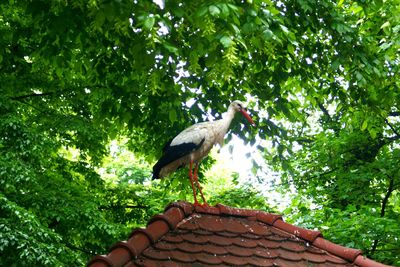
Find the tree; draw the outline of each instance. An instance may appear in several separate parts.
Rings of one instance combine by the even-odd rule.
[[[122,136],[129,138],[129,148],[150,163],[161,153],[159,145],[192,123],[203,120],[207,115],[218,119],[232,99],[248,99],[258,124],[257,130],[240,131],[241,123],[235,123],[232,132],[257,145],[270,166],[282,173],[282,183],[278,189],[297,188],[298,199],[307,198],[311,206],[306,206],[294,199],[292,210],[300,209],[303,223],[315,226],[338,224],[333,218],[347,218],[359,229],[348,229],[346,224],[341,224],[337,231],[328,231],[339,244],[361,246],[373,258],[392,264],[398,264],[399,204],[399,119],[399,4],[395,1],[330,1],[296,0],[274,1],[165,1],[161,5],[148,1],[12,1],[0,4],[0,143],[1,209],[2,213],[0,251],[11,256],[0,261],[5,266],[18,259],[33,265],[76,265],[86,261],[84,254],[103,252],[102,244],[111,243],[127,232],[126,226],[141,223],[150,212],[141,215],[133,208],[130,215],[117,208],[121,205],[147,205],[139,198],[126,202],[134,192],[149,190],[139,182],[129,187],[122,174],[119,184],[106,183],[96,171],[107,153],[107,143]],[[152,206],[160,192],[158,188],[148,202]],[[178,180],[175,185],[183,189],[186,180]],[[143,164],[136,161],[133,169],[140,169]],[[65,258],[58,257],[59,250],[64,251]],[[293,220],[302,220],[294,215]]]

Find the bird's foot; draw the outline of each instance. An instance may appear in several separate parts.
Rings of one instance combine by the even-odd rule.
[[[204,208],[209,208],[210,207],[208,203],[206,202],[202,204],[199,205]]]
[[[203,203],[200,203],[196,201],[192,204],[196,207],[207,208],[209,208],[210,207],[208,203],[207,202]]]

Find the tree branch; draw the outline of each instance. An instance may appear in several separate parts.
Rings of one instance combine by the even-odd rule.
[[[394,177],[392,176],[388,176],[390,180],[389,181],[388,189],[383,200],[382,201],[381,213],[380,216],[384,218],[386,206],[389,199],[391,195],[395,188],[394,187]]]
[[[316,99],[318,107],[319,107],[324,114],[325,115],[327,116],[329,121],[332,121],[332,118],[328,111],[323,105],[323,104]]]
[[[400,136],[392,136],[394,137],[390,137],[386,138],[387,142],[386,140],[385,144],[388,144],[392,142],[400,139]]]
[[[96,254],[95,252],[84,249],[76,246],[68,242],[64,242],[65,245],[69,248],[73,250],[76,250],[84,253],[88,255],[92,255],[92,256]]]
[[[307,143],[311,143],[315,142],[315,139],[302,137],[298,137],[300,138],[295,138],[292,140],[300,144]]]
[[[320,108],[323,113],[327,118],[325,122],[329,125],[330,123],[330,128],[334,131],[335,135],[338,135],[340,129],[338,128],[337,123],[331,115],[321,102],[316,98],[315,99],[317,102],[318,107]]]
[[[400,133],[394,128],[392,124],[389,123],[387,119],[385,119],[385,121],[386,123],[395,134],[396,136],[400,137]]]
[[[100,206],[99,209],[102,210],[111,210],[117,208],[135,209],[146,209],[149,207],[142,205],[113,205],[109,206]]]
[[[394,177],[392,176],[388,176],[390,180],[389,179],[389,183],[387,191],[382,201],[381,208],[380,216],[381,218],[385,216],[385,212],[388,201],[391,195],[395,188],[394,187]],[[376,251],[379,240],[377,239],[375,239],[372,246],[370,253],[372,254]]]
[[[10,97],[10,99],[15,100],[21,100],[26,98],[35,97],[39,97],[46,96],[54,94],[54,92],[47,92],[45,93],[34,93],[25,95]]]
[[[335,168],[328,170],[322,173],[320,173],[316,175],[310,176],[309,175],[308,179],[320,178],[319,177],[327,175],[336,171],[337,170],[339,169],[336,166]]]
[[[142,205],[126,205],[125,208],[133,209],[137,209],[135,208],[140,209],[145,209],[149,207]]]
[[[36,110],[41,114],[45,113],[44,111],[31,104],[27,102],[22,99],[14,99],[17,101],[21,102],[21,103],[29,106]]]

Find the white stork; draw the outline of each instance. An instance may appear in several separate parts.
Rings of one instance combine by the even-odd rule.
[[[202,197],[204,205],[208,205],[202,192],[200,184],[199,185],[197,174],[199,162],[206,156],[215,144],[223,145],[224,137],[227,132],[236,112],[241,112],[246,119],[253,125],[256,125],[247,112],[242,102],[236,100],[230,104],[227,112],[223,118],[219,120],[203,122],[195,124],[187,128],[180,133],[168,143],[166,145],[163,150],[163,155],[153,167],[153,179],[163,178],[177,169],[184,166],[189,165],[189,176],[193,192],[195,205],[200,205],[197,200],[196,195],[195,183]],[[193,171],[193,165],[195,165],[194,172]]]

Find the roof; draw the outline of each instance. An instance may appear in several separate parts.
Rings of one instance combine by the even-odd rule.
[[[387,266],[367,258],[363,256],[361,250],[341,246],[324,239],[319,231],[309,230],[292,225],[283,221],[281,216],[257,210],[233,208],[219,204],[213,207],[206,207],[194,206],[187,202],[180,201],[170,204],[162,214],[154,216],[149,222],[146,228],[134,230],[126,241],[122,241],[114,244],[107,255],[99,255],[95,257],[87,264],[92,267],[107,266],[232,266],[368,266],[372,267]]]

